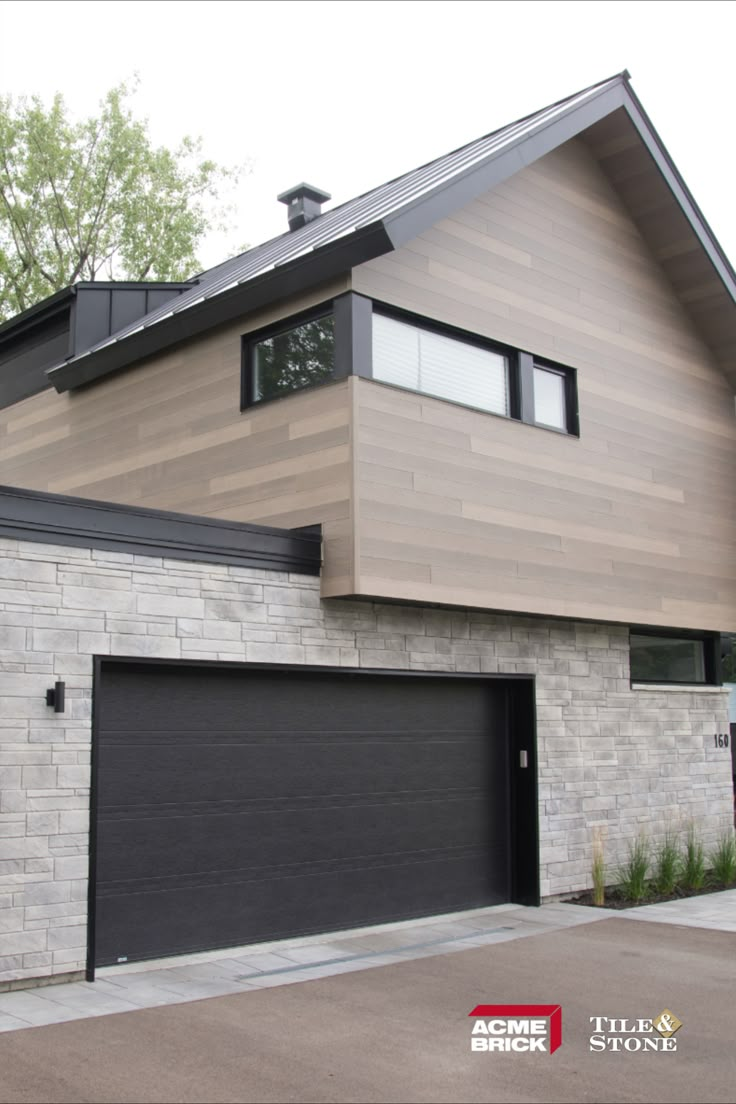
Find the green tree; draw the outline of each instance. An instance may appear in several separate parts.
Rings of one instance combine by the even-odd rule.
[[[199,268],[195,252],[203,236],[224,213],[220,200],[221,186],[235,182],[245,166],[227,168],[201,157],[201,140],[186,137],[176,150],[153,146],[146,122],[134,118],[129,102],[133,89],[123,83],[107,93],[96,116],[77,122],[71,120],[61,94],[47,108],[38,97],[16,99],[0,96],[0,322],[75,281],[96,279],[183,280]]]

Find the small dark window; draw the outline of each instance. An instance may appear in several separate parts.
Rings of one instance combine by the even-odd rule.
[[[714,640],[699,637],[681,637],[662,635],[637,634],[632,632],[630,636],[630,665],[632,682],[693,683],[715,683]]]
[[[308,319],[287,328],[282,327],[245,340],[243,406],[271,399],[324,382],[334,375],[335,349],[334,317],[331,313]]]
[[[559,430],[566,433],[578,434],[575,374],[572,370],[537,362],[535,361],[533,371],[533,396],[534,424]]]

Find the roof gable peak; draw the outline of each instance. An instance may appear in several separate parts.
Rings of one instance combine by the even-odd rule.
[[[654,174],[662,192],[662,204],[672,206],[705,257],[709,271],[718,277],[715,295],[695,321],[707,330],[713,307],[718,315],[718,334],[704,335],[736,386],[736,275],[631,87],[629,71],[624,70],[452,151],[330,210],[295,231],[288,232],[200,275],[197,286],[47,374],[59,392],[73,388],[211,327],[335,276],[358,264],[397,248],[430,226],[574,137],[592,134],[600,123],[613,118],[632,129],[644,170]],[[646,231],[646,212],[634,217]]]

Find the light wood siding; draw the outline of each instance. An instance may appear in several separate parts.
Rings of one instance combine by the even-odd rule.
[[[353,290],[424,315],[430,316],[578,369],[581,440],[362,380],[357,387],[358,594],[678,627],[736,630],[736,423],[733,393],[678,302],[669,283],[586,145],[571,141],[394,253],[354,269]]]
[[[109,501],[284,527],[323,523],[326,550],[325,585],[344,593],[353,589],[352,566],[350,390],[346,380],[301,393],[240,413],[241,335],[337,295],[348,287],[347,279],[272,311],[259,313],[77,392],[59,395],[49,390],[0,412],[0,483]]]

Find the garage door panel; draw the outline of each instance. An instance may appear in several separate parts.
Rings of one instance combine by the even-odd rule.
[[[101,868],[115,871],[116,879],[136,878],[142,855],[151,877],[205,870],[227,870],[235,864],[244,867],[283,862],[286,855],[294,863],[356,856],[367,857],[433,849],[439,836],[445,847],[466,847],[476,844],[479,836],[492,835],[492,820],[485,793],[460,795],[452,801],[444,798],[414,799],[410,802],[353,804],[327,808],[297,809],[220,815],[100,822],[97,844]]]
[[[170,806],[188,802],[241,800],[298,795],[303,798],[366,792],[417,792],[436,788],[458,789],[476,785],[490,768],[489,750],[463,733],[421,733],[408,740],[391,735],[377,741],[368,732],[357,734],[348,741],[323,732],[321,739],[303,740],[300,733],[291,733],[287,741],[259,742],[250,736],[238,745],[219,745],[217,735],[208,731],[180,747],[158,747],[155,732],[149,732],[149,743],[105,749],[107,770],[100,783],[100,799],[106,808],[120,803],[120,777],[128,779],[128,796],[133,805],[165,803]],[[274,755],[279,759],[279,770],[274,770]]]
[[[150,957],[499,903],[509,898],[509,844],[508,741],[505,687],[484,679],[397,676],[239,667],[104,663],[96,693],[96,964]]]
[[[247,683],[247,693],[228,669],[210,670],[207,676],[209,699],[203,699],[198,679],[191,672],[162,668],[156,671],[143,665],[127,668],[135,677],[137,693],[131,698],[129,680],[111,674],[100,714],[106,742],[114,742],[121,731],[124,739],[154,721],[176,744],[178,725],[198,731],[214,724],[222,733],[229,732],[238,742],[246,722],[251,730],[288,736],[295,731],[321,733],[327,720],[332,731],[350,733],[361,729],[364,715],[371,717],[374,731],[394,730],[412,732],[428,723],[427,705],[430,701],[434,728],[457,729],[459,708],[470,727],[487,724],[493,712],[485,686],[453,685],[451,680],[444,680],[445,687],[426,679],[421,696],[408,696],[401,679],[377,674],[369,679],[360,675],[346,675],[342,681],[333,680],[330,685],[329,708],[326,712],[324,690],[313,677],[295,672],[253,670],[240,678]]]
[[[170,953],[173,945],[180,954],[212,947],[242,944],[245,930],[248,942],[288,936],[296,931],[305,934],[344,928],[501,903],[507,900],[507,885],[489,886],[486,878],[479,875],[479,854],[472,854],[347,869],[263,876],[194,888],[129,893],[124,899],[124,909],[118,896],[101,896],[98,905],[98,924],[105,941],[99,947],[99,964],[116,962],[120,958],[150,958]],[[497,866],[504,856],[485,853],[486,860]],[[211,922],[213,916],[220,917],[216,931]]]

